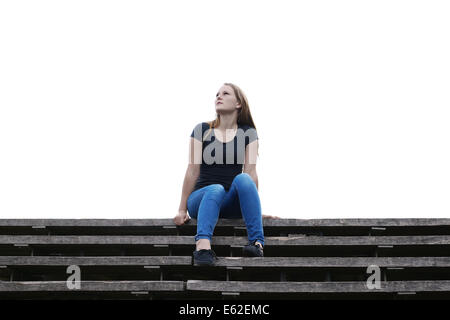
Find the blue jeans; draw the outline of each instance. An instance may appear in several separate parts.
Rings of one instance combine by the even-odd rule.
[[[189,214],[191,218],[197,219],[197,233],[194,240],[207,239],[211,240],[215,226],[219,218],[235,219],[239,219],[243,217],[246,224],[249,242],[257,241],[264,245],[264,239],[261,206],[258,191],[252,178],[246,173],[241,173],[234,178],[228,192],[224,188],[221,184],[212,184],[196,190],[189,195],[187,202],[187,206]]]

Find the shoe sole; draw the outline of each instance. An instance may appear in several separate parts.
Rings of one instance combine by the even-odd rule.
[[[215,266],[215,265],[214,261],[213,263],[205,262],[194,262],[193,265],[196,266]]]
[[[255,254],[251,251],[247,250],[244,248],[243,251],[243,256],[246,257],[263,257],[263,255],[261,256],[257,255],[253,255]]]

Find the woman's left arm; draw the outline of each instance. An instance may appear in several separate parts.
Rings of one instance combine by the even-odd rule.
[[[258,140],[255,140],[247,145],[245,152],[245,159],[243,172],[249,174],[255,183],[258,190],[258,178],[256,168],[256,163],[258,151]]]

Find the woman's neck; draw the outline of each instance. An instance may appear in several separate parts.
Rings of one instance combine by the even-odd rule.
[[[220,123],[217,129],[224,131],[228,129],[237,129],[237,112],[234,112],[230,114],[221,114],[220,117]]]

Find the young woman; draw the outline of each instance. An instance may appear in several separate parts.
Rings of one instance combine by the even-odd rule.
[[[249,244],[244,247],[243,252],[245,256],[263,257],[264,236],[260,200],[258,193],[258,178],[256,170],[256,160],[258,152],[258,138],[246,96],[239,87],[231,83],[225,83],[216,95],[215,107],[216,111],[216,120],[209,122],[199,123],[194,129],[191,135],[190,146],[190,161],[185,175],[178,215],[173,220],[178,226],[186,223],[191,217],[197,220],[196,249],[193,253],[195,265],[214,265],[217,258],[211,247],[211,240],[215,226],[219,218],[244,218],[248,233]]]

